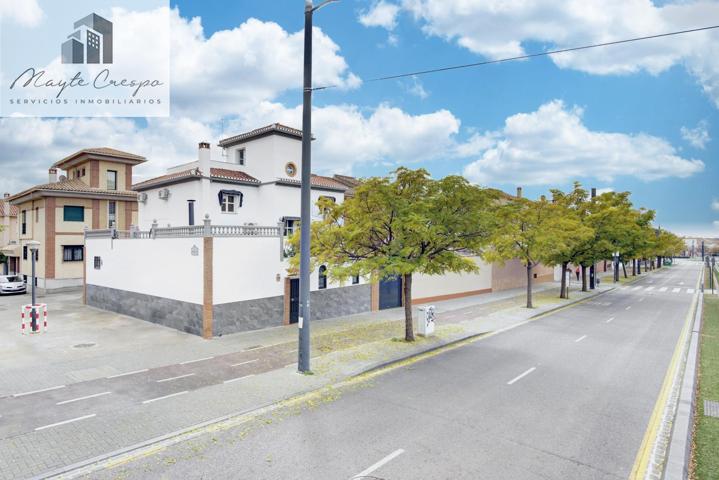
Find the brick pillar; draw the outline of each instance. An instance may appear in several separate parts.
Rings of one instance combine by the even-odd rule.
[[[45,244],[42,250],[44,251],[45,273],[44,279],[55,279],[55,266],[56,250],[55,246],[56,232],[56,199],[53,197],[47,197],[45,200]]]

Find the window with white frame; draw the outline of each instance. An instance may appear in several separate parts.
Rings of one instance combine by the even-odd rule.
[[[327,287],[327,267],[323,265],[319,267],[318,288],[321,289],[326,289]]]
[[[295,217],[284,217],[284,236],[289,237],[293,235],[299,228],[300,223],[300,219]]]
[[[236,206],[237,196],[233,194],[224,194],[222,197],[221,211],[224,213],[236,213]]]
[[[238,165],[245,165],[245,150],[246,149],[242,148],[241,149],[237,149],[235,154],[236,156],[235,160]]]

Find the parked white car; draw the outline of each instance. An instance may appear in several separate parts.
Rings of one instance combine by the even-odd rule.
[[[22,293],[26,293],[27,288],[25,283],[22,277],[17,275],[0,275],[0,295],[9,294]]]

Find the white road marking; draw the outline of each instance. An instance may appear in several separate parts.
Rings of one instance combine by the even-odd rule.
[[[12,395],[15,398],[29,395],[37,393],[40,393],[54,390],[61,389],[67,387],[64,385],[58,385],[60,386],[56,386],[38,390],[20,393]]]
[[[213,359],[214,357],[215,356],[211,356],[209,357],[208,357],[192,360],[182,362],[178,363],[181,365],[185,365],[199,362]]]
[[[235,367],[248,364],[255,362],[256,362],[260,359],[252,359],[254,360],[250,360],[230,365],[233,367]]]
[[[230,383],[248,378],[254,376],[254,374],[251,374],[232,379],[226,380],[222,383],[228,384],[226,383]]]
[[[646,287],[645,291],[650,291],[654,289],[654,286],[648,286],[650,287]]]
[[[404,449],[398,449],[385,457],[371,466],[365,470],[353,476],[350,480],[369,476],[372,473],[391,461],[400,455],[404,453]]]
[[[193,376],[196,374],[194,373],[190,373],[188,374],[182,375],[174,377],[167,378],[159,380],[157,380],[157,383],[161,383],[175,380],[188,377]]]
[[[638,301],[638,302],[642,302],[645,298],[646,297],[640,297]]]
[[[508,382],[507,381],[507,385],[511,385],[513,384],[527,375],[531,373],[535,370],[536,370],[536,367],[532,367],[518,376]]]
[[[103,392],[76,398],[56,403],[56,405],[62,405],[72,403],[78,401],[94,398],[102,396],[111,394],[113,392],[107,391]]]
[[[580,342],[586,338],[587,338],[587,335],[584,335],[575,340],[575,344],[576,343]]]
[[[111,379],[126,376],[142,373],[146,372],[150,369],[140,369],[142,370],[137,370],[119,374],[114,375],[106,377],[107,379]]]
[[[659,292],[665,292],[667,291],[667,287],[663,287],[659,289]]]
[[[35,431],[39,431],[50,428],[70,423],[86,419],[91,418],[96,416],[96,414],[90,414],[84,416],[71,419],[60,422],[39,427],[35,428]]]
[[[188,393],[188,391],[181,391],[183,392],[179,392],[168,395],[147,400],[143,401],[142,404],[148,404],[157,401],[177,396],[182,395]]]
[[[612,317],[607,320],[606,319],[606,323],[611,323],[615,318],[616,317]]]
[[[634,291],[639,290],[640,290],[644,287],[640,286],[637,286],[633,288]]]
[[[684,285],[684,282],[680,282],[679,285]]]
[[[630,310],[631,308],[631,306],[628,306],[624,309],[626,310]]]
[[[694,289],[690,288],[688,288],[687,291],[687,293],[692,294],[694,293]]]
[[[672,293],[679,293],[681,289],[679,288],[673,288]]]

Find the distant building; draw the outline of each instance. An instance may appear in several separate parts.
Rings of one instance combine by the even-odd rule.
[[[9,274],[14,274],[18,272],[19,264],[20,249],[17,238],[18,230],[18,209],[6,200],[11,195],[6,192],[1,200],[0,198],[0,253],[7,259],[0,267],[0,274],[6,275]]]

